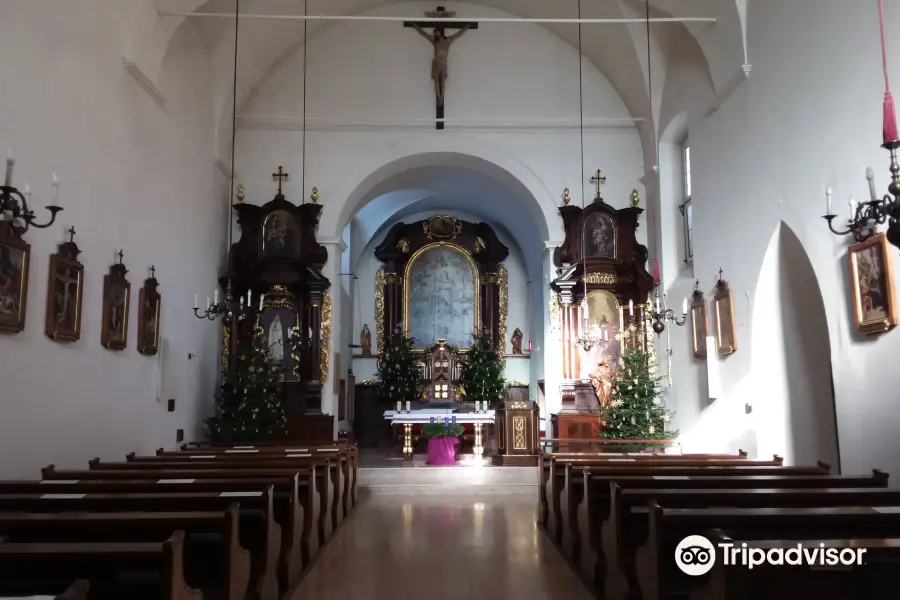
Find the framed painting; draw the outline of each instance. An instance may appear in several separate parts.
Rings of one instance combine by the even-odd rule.
[[[11,333],[17,333],[24,330],[27,299],[27,292],[30,255],[30,245],[20,238],[22,232],[7,222],[1,222],[0,227],[0,332]]]
[[[82,302],[84,279],[84,265],[77,260],[80,250],[74,241],[74,230],[70,230],[71,240],[58,246],[58,252],[50,256],[45,318],[45,334],[54,341],[63,342],[79,341],[81,332]]]
[[[881,234],[849,247],[851,288],[853,295],[854,319],[857,329],[867,335],[885,332],[896,326],[898,321],[894,289],[892,256],[889,244],[885,235]]]
[[[403,313],[404,328],[416,341],[417,349],[429,348],[442,338],[447,344],[461,348],[471,347],[473,332],[477,329],[480,313],[479,309],[480,279],[478,269],[471,256],[464,248],[450,242],[441,241],[424,246],[414,253],[408,262],[405,271]]]
[[[616,334],[626,328],[620,321],[620,314],[626,319],[617,299],[611,292],[603,290],[591,290],[583,302],[582,317],[587,319],[587,326],[598,331],[605,342],[593,347],[590,351],[585,352],[586,356],[582,361],[584,370],[591,371],[602,362],[608,361],[614,363],[618,361],[623,351],[622,344],[623,340],[616,340]]]
[[[262,227],[262,256],[266,258],[284,256],[295,256],[299,254],[300,240],[300,230],[294,215],[286,210],[274,210],[265,217]]]
[[[584,245],[586,258],[594,258],[617,259],[617,245],[616,224],[610,215],[602,213],[593,213],[586,218],[584,224]]]
[[[111,266],[108,274],[104,276],[103,297],[103,306],[101,324],[101,344],[106,348],[112,350],[124,350],[127,345],[128,321],[130,305],[130,284],[125,277],[128,271],[122,261],[123,256],[121,251],[119,257],[120,262]]]
[[[707,355],[706,348],[706,339],[708,335],[708,321],[706,303],[703,293],[699,289],[695,289],[693,293],[691,304],[691,337],[692,353],[695,359],[705,359]]]
[[[713,298],[717,347],[718,354],[722,356],[729,355],[737,351],[736,330],[735,326],[733,304],[733,294],[726,281],[720,279],[716,285],[716,292]]]
[[[155,267],[151,267],[151,276],[145,280],[143,287],[139,290],[138,331],[138,352],[147,356],[152,356],[157,354],[159,350],[161,295],[158,290],[159,285],[155,275]]]

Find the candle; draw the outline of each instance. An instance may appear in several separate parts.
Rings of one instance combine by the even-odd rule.
[[[60,181],[57,174],[53,173],[51,182],[52,188],[51,204],[49,205],[58,207],[61,206],[59,199],[59,191]]]
[[[629,308],[629,315],[633,320],[634,315],[633,302],[630,298],[628,306]]]
[[[618,310],[618,315],[619,325],[621,328],[624,322],[623,311],[623,307],[620,306]]]
[[[683,315],[686,315],[688,312],[688,299],[686,296],[683,301],[682,307],[683,311]]]
[[[218,304],[218,290],[214,290],[214,303],[217,304]]]
[[[529,338],[528,343],[528,350],[530,353],[533,349],[532,339],[531,341]]]
[[[259,311],[262,312],[264,303],[264,296],[262,293],[259,298]]]
[[[11,185],[13,168],[15,160],[13,156],[12,150],[9,150],[7,154],[6,163],[5,183],[3,184],[9,188]]]
[[[401,401],[397,401],[396,413],[397,412],[402,412],[402,405]]]
[[[243,307],[244,305],[244,298],[242,295],[240,298],[240,306]]]
[[[199,299],[198,294],[195,293],[194,296],[194,305],[193,305],[195,309],[199,309]]]
[[[208,309],[212,307],[212,304],[209,297],[207,297],[206,300],[206,305]]]
[[[833,191],[831,187],[826,188],[826,207],[827,205],[826,215],[832,215],[832,203]]]
[[[866,171],[866,177],[868,181],[869,189],[870,193],[870,197],[872,201],[878,201],[878,196],[875,184],[875,177],[873,169],[870,166]]]
[[[411,410],[411,402],[407,400],[406,403],[406,412],[410,412]]]
[[[252,295],[252,291],[250,290],[248,290],[247,295],[247,305],[248,307],[251,305]]]

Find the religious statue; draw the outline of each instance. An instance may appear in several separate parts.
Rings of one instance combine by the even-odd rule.
[[[284,347],[282,325],[280,318],[280,316],[276,316],[269,328],[268,337],[268,345],[272,360],[276,361],[280,363],[284,360]]]
[[[514,331],[511,339],[512,349],[512,353],[516,355],[522,355],[522,348],[523,332],[517,327]]]
[[[597,395],[599,404],[601,408],[605,408],[612,400],[612,380],[614,372],[614,368],[609,365],[609,359],[605,357],[597,364],[597,368],[590,374],[589,378],[594,389]]]
[[[469,29],[471,25],[467,24],[457,32],[449,36],[446,36],[443,29],[435,28],[432,34],[428,34],[422,27],[417,24],[413,23],[414,28],[433,45],[434,53],[431,69],[431,77],[434,81],[437,101],[438,106],[443,106],[445,86],[448,75],[448,58],[449,48],[452,43]]]
[[[482,251],[486,249],[486,244],[481,237],[476,237],[474,241],[473,254],[477,254]]]
[[[369,328],[367,324],[365,324],[361,333],[360,340],[360,344],[362,348],[362,355],[367,356],[371,355],[371,333]]]

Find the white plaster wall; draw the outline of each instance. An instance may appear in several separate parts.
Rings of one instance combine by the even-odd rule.
[[[372,331],[373,354],[377,352],[377,339],[375,313],[375,276],[378,269],[382,264],[374,255],[373,250],[383,241],[386,234],[396,222],[411,223],[434,216],[433,211],[409,216],[399,220],[391,220],[369,241],[356,262],[355,271],[358,275],[360,288],[359,309],[362,319],[361,323],[354,323],[357,330],[367,323]],[[529,309],[527,297],[527,273],[521,250],[516,241],[511,239],[504,232],[494,229],[500,241],[510,249],[510,255],[503,263],[507,270],[509,279],[509,297],[506,340],[507,352],[512,351],[509,339],[517,326],[523,331],[523,348],[532,333],[526,313]],[[506,360],[505,376],[507,380],[530,382],[534,359],[510,358]],[[371,358],[356,358],[352,364],[358,381],[376,379],[376,360]],[[476,223],[482,220],[475,216],[454,211],[441,211],[441,214],[448,214],[462,220]]]
[[[227,207],[222,176],[215,168],[208,55],[192,27],[184,29],[173,42],[159,82],[169,102],[165,113],[124,70],[121,62],[129,47],[133,3],[116,0],[84,0],[76,3],[41,0],[11,0],[0,4],[0,69],[7,84],[0,87],[0,144],[17,152],[14,184],[30,183],[37,207],[48,203],[51,173],[59,173],[64,211],[54,227],[25,234],[32,247],[26,330],[18,335],[0,337],[0,454],[0,477],[36,478],[40,466],[84,467],[89,458],[121,459],[127,451],[145,452],[175,443],[176,429],[184,427],[187,440],[196,437],[200,418],[211,410],[218,351],[216,326],[193,318],[190,307],[196,287],[212,290],[223,250]],[[85,272],[81,342],[67,345],[54,343],[43,334],[49,258],[69,226],[75,226]],[[132,286],[128,349],[119,353],[101,348],[100,333],[103,276],[122,247]],[[161,403],[157,400],[158,358],[142,357],[136,350],[137,297],[150,264],[155,264],[163,295],[161,320],[166,349]],[[165,398],[176,398],[176,412],[167,413]],[[198,356],[187,361],[189,351]]]
[[[757,0],[748,9],[749,58],[754,67],[750,78],[714,115],[690,123],[693,168],[695,235],[695,272],[704,290],[710,293],[720,266],[734,291],[739,350],[721,363],[726,397],[707,407],[692,385],[700,366],[688,359],[681,364],[673,390],[679,428],[696,436],[732,427],[726,418],[740,413],[745,401],[788,384],[791,388],[817,389],[808,380],[811,365],[788,353],[786,371],[754,380],[756,345],[767,342],[751,319],[764,318],[755,305],[760,295],[758,281],[770,239],[781,220],[791,228],[808,255],[825,302],[835,390],[841,464],[846,473],[860,473],[876,467],[896,472],[900,464],[900,442],[895,432],[900,425],[900,413],[896,409],[897,373],[889,367],[900,346],[897,332],[866,340],[852,328],[845,240],[829,234],[820,216],[825,210],[824,189],[830,185],[835,189],[836,209],[845,211],[848,196],[868,197],[864,171],[869,164],[875,169],[880,191],[886,190],[888,159],[880,144],[883,81],[880,70],[877,9],[834,0]],[[686,327],[672,337],[677,354],[687,352]],[[894,73],[900,65],[900,49],[889,41]],[[708,452],[724,448],[726,441],[711,434]],[[899,17],[897,6],[887,6],[889,23]],[[800,289],[792,301],[802,305],[810,300]],[[807,425],[794,423],[794,434]],[[827,363],[814,368],[828,370]],[[807,18],[812,10],[818,18]]]

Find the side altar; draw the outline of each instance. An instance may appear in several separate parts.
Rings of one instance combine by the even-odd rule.
[[[620,360],[626,340],[619,333],[633,323],[643,323],[645,305],[653,285],[653,277],[646,269],[648,249],[636,240],[641,210],[637,191],[632,191],[630,207],[617,209],[606,203],[600,194],[600,184],[606,180],[599,170],[591,180],[598,187],[594,201],[586,207],[565,204],[559,209],[565,228],[565,242],[553,253],[559,276],[549,284],[554,294],[554,308],[551,313],[552,326],[561,331],[559,351],[562,357],[561,410],[550,417],[551,437],[565,439],[598,437],[602,425],[600,411],[610,401],[611,381],[615,365]]]
[[[240,239],[229,248],[227,271],[219,282],[227,296],[254,301],[248,318],[236,319],[223,324],[221,366],[229,370],[239,350],[248,344],[261,345],[268,349],[271,359],[281,366],[281,385],[287,421],[287,438],[296,440],[329,442],[334,439],[334,415],[322,413],[322,388],[328,374],[328,361],[330,353],[331,303],[328,292],[331,282],[320,272],[328,257],[327,249],[317,242],[315,232],[322,206],[316,203],[318,194],[314,188],[311,202],[295,205],[283,196],[280,180],[284,177],[279,167],[279,187],[274,199],[261,205],[244,203],[242,193],[234,207],[241,232]]]

